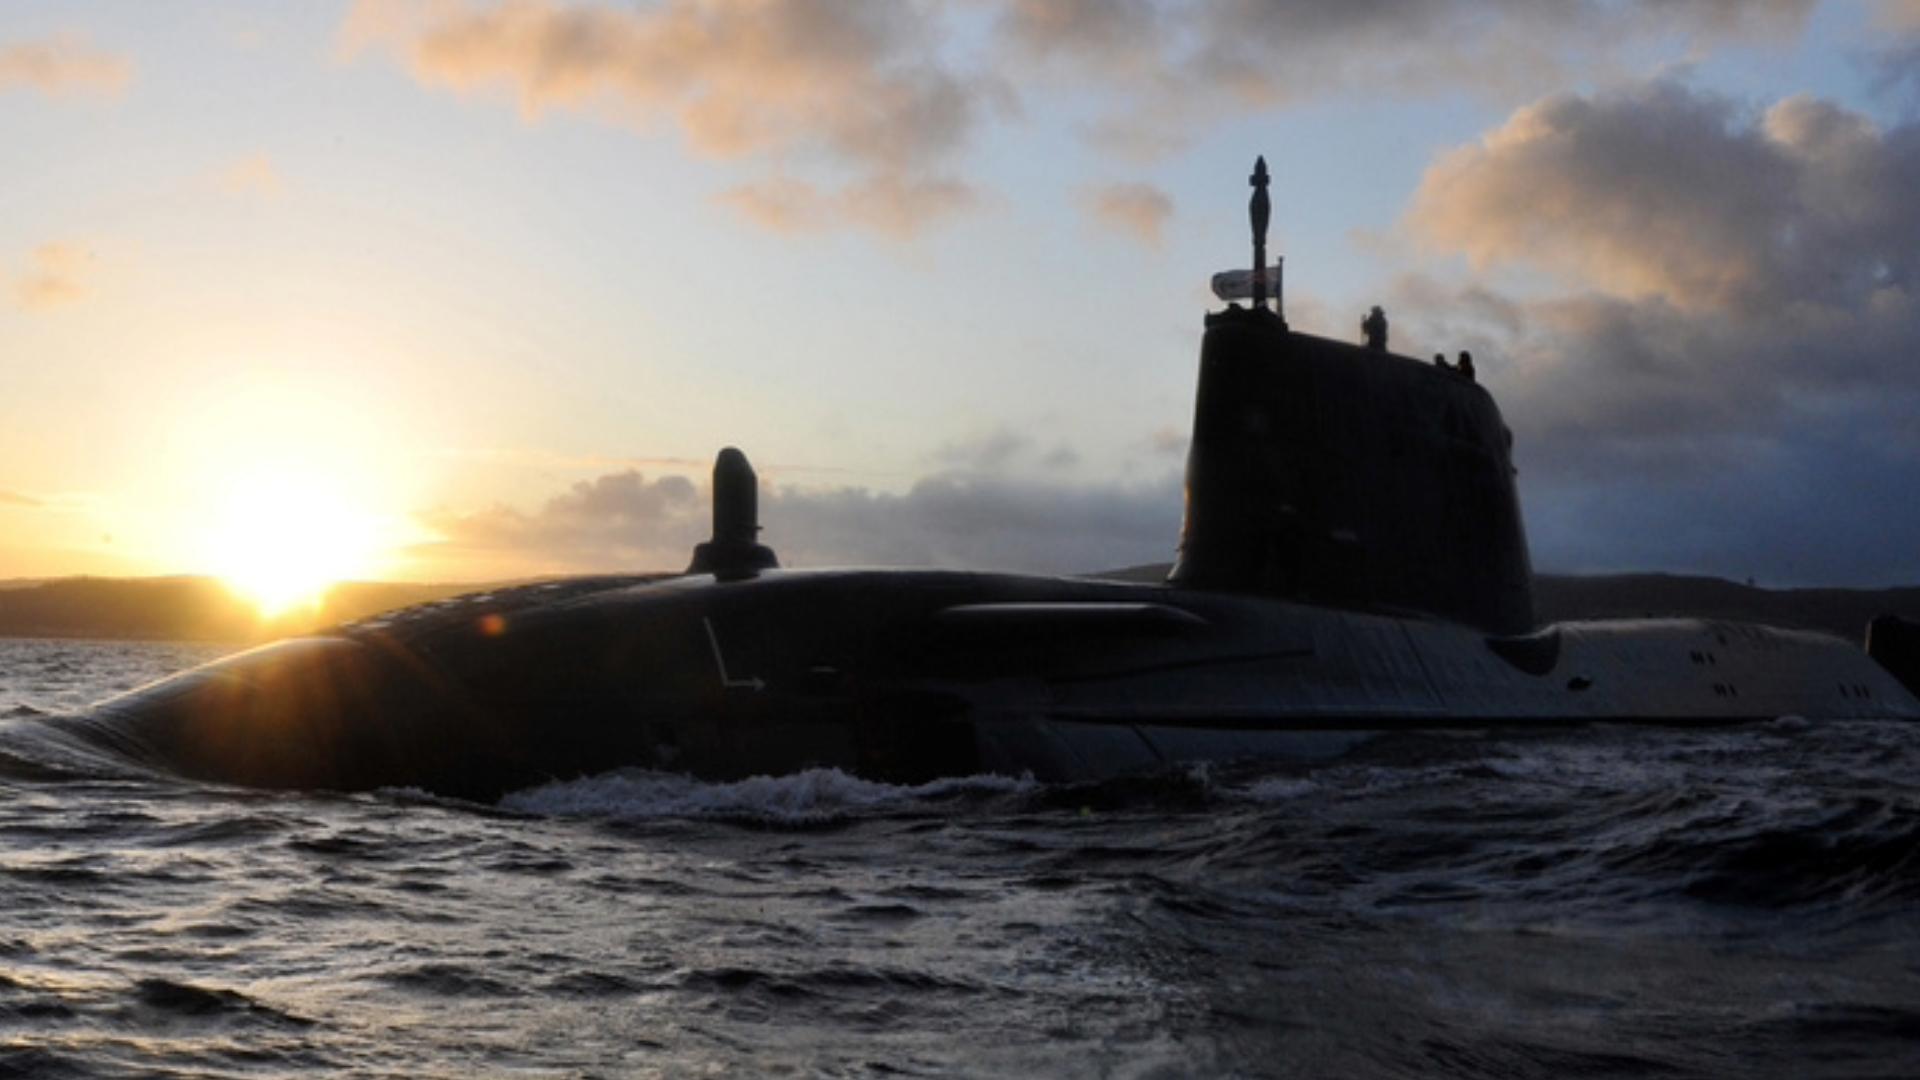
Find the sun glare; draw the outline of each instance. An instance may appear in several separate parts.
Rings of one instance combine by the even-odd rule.
[[[209,561],[214,572],[256,605],[263,617],[273,618],[303,605],[319,608],[329,587],[340,581],[370,575],[382,550],[380,520],[330,486],[281,476],[236,485],[228,494],[225,507],[208,532]]]
[[[181,479],[184,488],[166,510],[167,527],[180,551],[176,564],[218,577],[269,620],[306,606],[319,609],[334,583],[382,577],[416,532],[395,509],[407,501],[408,457],[388,442],[398,426],[362,388],[314,373],[327,365],[311,357],[262,347],[259,356],[235,353],[217,378],[206,379],[173,406],[172,432],[157,467]]]

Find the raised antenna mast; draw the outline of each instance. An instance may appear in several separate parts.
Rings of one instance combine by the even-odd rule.
[[[1254,189],[1249,206],[1253,245],[1252,303],[1255,308],[1265,310],[1268,293],[1266,275],[1266,238],[1270,217],[1270,202],[1267,190],[1269,182],[1267,167],[1263,155],[1258,157],[1249,182]]]

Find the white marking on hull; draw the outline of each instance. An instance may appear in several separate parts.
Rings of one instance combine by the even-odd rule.
[[[742,679],[734,679],[729,677],[722,650],[709,617],[702,616],[702,621],[723,689],[750,689],[756,691],[763,691],[765,687],[764,681],[755,675]]]

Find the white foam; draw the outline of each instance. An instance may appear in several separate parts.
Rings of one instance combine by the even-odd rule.
[[[1316,791],[1319,786],[1314,780],[1294,777],[1271,777],[1252,784],[1242,793],[1244,797],[1256,802],[1271,803],[1290,801]]]
[[[1038,786],[1029,776],[1018,779],[995,775],[947,778],[912,786],[893,785],[860,779],[835,769],[813,769],[780,777],[756,776],[733,782],[707,783],[679,774],[627,769],[576,780],[555,782],[507,794],[499,803],[504,809],[543,815],[630,820],[727,817],[800,824],[818,823],[965,793],[1000,794],[1022,793]]]

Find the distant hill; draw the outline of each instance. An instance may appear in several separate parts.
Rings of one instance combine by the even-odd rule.
[[[251,604],[211,578],[176,577],[143,579],[74,578],[32,582],[0,582],[0,637],[44,637],[252,642],[309,631],[325,626],[488,587],[476,584],[344,583],[331,589],[321,610],[297,609],[270,621],[261,619]],[[1655,574],[1595,576],[1542,575],[1536,579],[1536,613],[1541,623],[1577,619],[1688,615],[1736,619],[1822,630],[1859,642],[1871,617],[1888,612],[1920,620],[1920,587],[1881,589],[1763,589],[1710,577]],[[1169,570],[1168,564],[1150,564],[1097,573],[1098,578],[1158,583]]]
[[[330,589],[320,610],[300,607],[271,620],[261,618],[254,606],[215,579],[197,577],[130,579],[82,577],[23,583],[0,583],[0,636],[249,642],[280,637],[473,590],[476,586],[375,583],[342,583]]]
[[[1806,588],[1772,590],[1712,577],[1648,573],[1592,576],[1538,575],[1535,579],[1535,618],[1541,623],[1586,619],[1692,616],[1732,619],[1827,631],[1854,642],[1862,641],[1867,622],[1876,615],[1893,613],[1920,620],[1920,587],[1876,589]],[[1106,579],[1156,583],[1163,580],[1171,567],[1163,563],[1122,568],[1091,575]]]
[[[1857,643],[1863,639],[1868,620],[1879,614],[1896,614],[1920,620],[1920,586],[1873,589],[1810,588],[1766,589],[1712,577],[1659,574],[1629,574],[1597,576],[1536,576],[1536,617],[1542,622],[1578,619],[1684,615],[1736,619],[1827,631]]]

